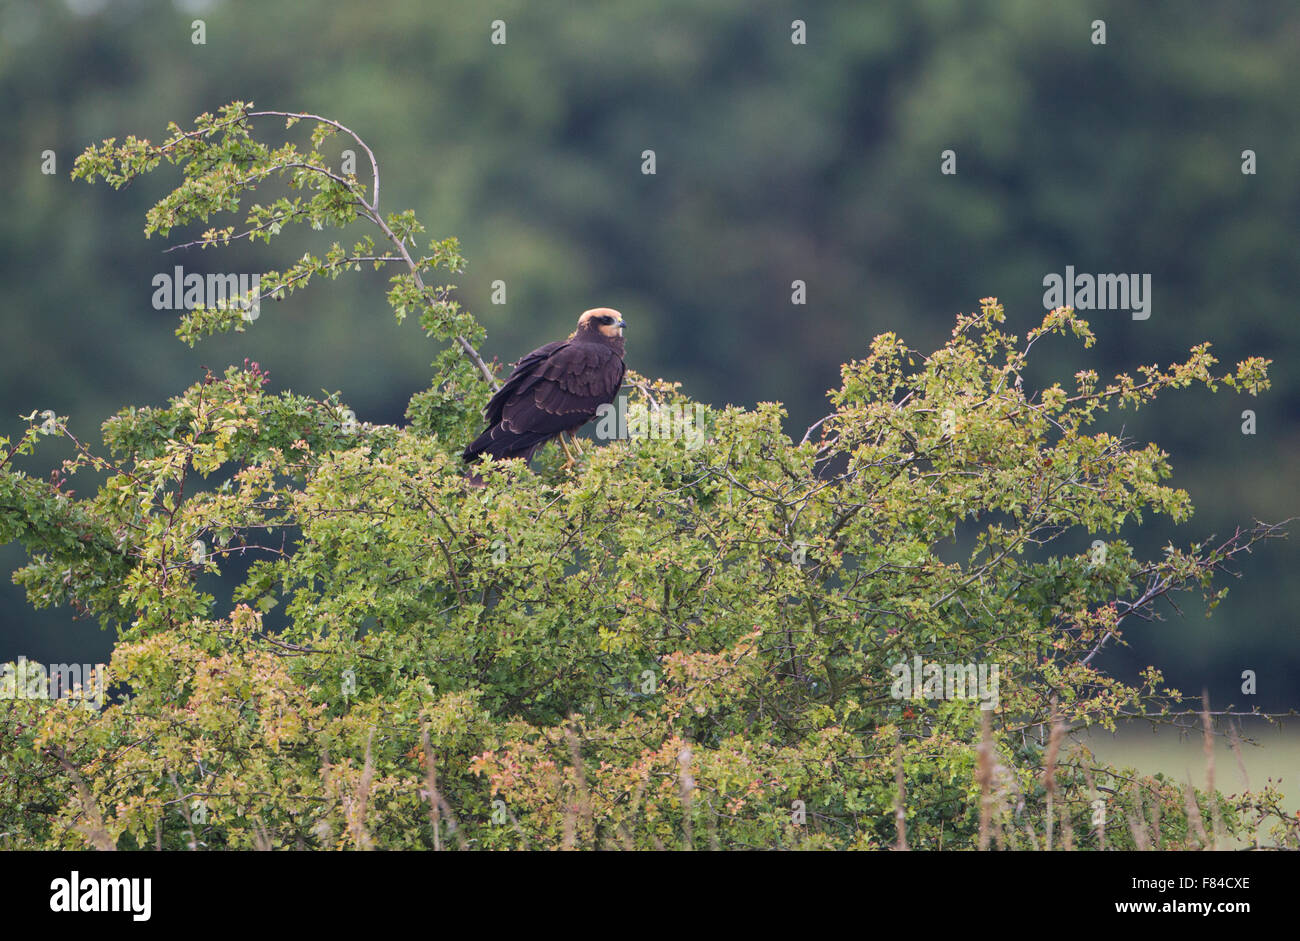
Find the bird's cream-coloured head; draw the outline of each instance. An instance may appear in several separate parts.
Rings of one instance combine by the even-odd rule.
[[[596,331],[608,338],[621,338],[626,325],[620,312],[611,308],[601,307],[585,311],[578,320],[578,328]]]

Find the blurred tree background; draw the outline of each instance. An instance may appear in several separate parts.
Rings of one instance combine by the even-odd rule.
[[[1062,343],[1025,382],[1030,390],[1090,367],[1105,375],[1175,358],[1208,339],[1222,362],[1270,355],[1274,389],[1260,399],[1189,391],[1140,414],[1112,412],[1106,425],[1165,447],[1199,514],[1179,531],[1161,522],[1124,533],[1142,549],[1293,515],[1300,450],[1300,380],[1296,373],[1300,198],[1300,9],[1283,2],[999,0],[604,2],[266,3],[240,0],[0,0],[0,116],[3,120],[0,233],[0,433],[18,434],[21,414],[47,408],[71,416],[71,431],[94,442],[101,422],[125,404],[160,404],[203,374],[250,357],[270,371],[272,389],[340,390],[361,421],[400,422],[410,394],[426,385],[434,347],[387,312],[383,272],[340,280],[269,305],[249,332],[213,338],[191,351],[173,337],[176,313],[152,309],[152,278],[180,263],[188,271],[259,271],[293,262],[247,244],[219,253],[173,252],[141,235],[144,212],[168,187],[165,174],[120,192],[69,181],[73,158],[88,144],[129,132],[159,141],[167,125],[240,98],[264,108],[322,113],[358,130],[380,157],[384,209],[413,208],[435,237],[458,235],[470,262],[458,296],[490,329],[486,353],[505,362],[569,331],[583,308],[613,305],[629,320],[629,364],[642,373],[681,380],[690,394],[717,404],[783,401],[794,436],[823,414],[841,362],[864,354],[873,335],[892,330],[922,350],[940,345],[957,313],[997,295],[1019,334],[1042,318],[1044,275],[1076,271],[1151,273],[1151,319],[1135,322],[1126,311],[1088,312],[1100,342],[1085,354]],[[1300,542],[1268,544],[1210,621],[1195,598],[1161,624],[1133,626],[1108,663],[1125,675],[1151,662],[1188,693],[1208,686],[1213,704],[1291,708],[1300,682]],[[112,639],[66,611],[32,611],[8,578],[0,580],[0,660],[105,661]],[[1239,693],[1244,669],[1259,672],[1259,696]],[[25,560],[14,545],[0,548],[6,574]],[[1258,434],[1241,434],[1243,408],[1257,411]],[[957,174],[940,173],[941,151],[956,151]],[[791,304],[793,280],[807,283],[807,304]],[[1258,173],[1240,172],[1245,149],[1257,153]],[[506,44],[491,43],[492,20],[506,22]],[[655,150],[656,174],[642,174],[642,151]],[[806,22],[806,44],[791,43],[793,20]],[[57,174],[40,172],[44,151],[55,151]],[[491,303],[493,281],[506,283],[506,304]],[[1092,42],[1096,19],[1106,22],[1106,44]],[[194,20],[205,23],[205,44],[192,43]]]

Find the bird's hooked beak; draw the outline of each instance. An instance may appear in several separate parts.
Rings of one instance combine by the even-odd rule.
[[[621,318],[613,325],[618,331],[619,336],[622,337],[626,326],[625,320]]]

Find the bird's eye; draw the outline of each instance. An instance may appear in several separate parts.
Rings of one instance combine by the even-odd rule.
[[[603,324],[611,324],[614,320],[608,316],[603,316],[598,319]]]

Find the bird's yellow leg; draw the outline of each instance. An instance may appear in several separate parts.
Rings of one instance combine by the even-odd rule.
[[[561,447],[566,457],[564,468],[566,471],[572,468],[575,463],[575,458],[573,454],[570,450],[568,444],[565,439],[565,433],[561,432],[558,439]]]

